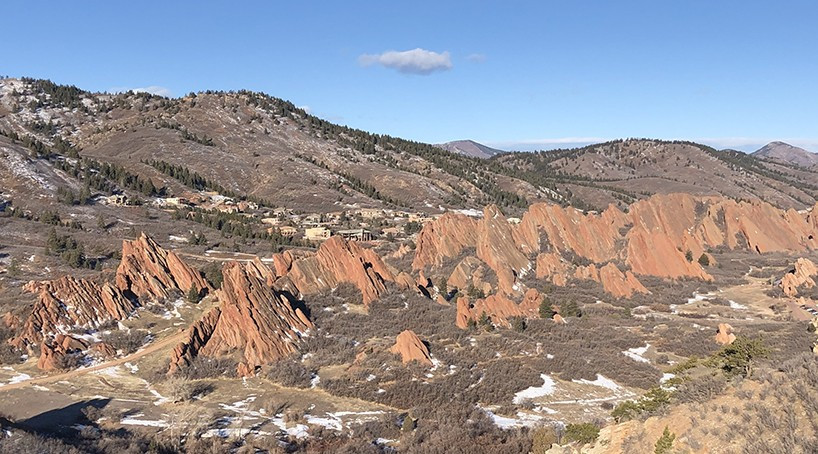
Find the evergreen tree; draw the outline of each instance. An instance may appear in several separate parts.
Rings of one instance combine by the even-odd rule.
[[[671,452],[673,443],[676,437],[674,433],[670,432],[668,427],[666,426],[661,437],[656,441],[654,453],[657,454],[668,454]]]

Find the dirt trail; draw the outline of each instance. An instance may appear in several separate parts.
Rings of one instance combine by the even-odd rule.
[[[174,346],[184,338],[186,330],[182,330],[174,335],[152,344],[145,348],[130,355],[117,359],[86,368],[73,370],[63,373],[30,379],[11,384],[0,386],[0,392],[9,391],[35,385],[40,385],[68,379],[111,367],[118,366],[156,352],[168,346]]]

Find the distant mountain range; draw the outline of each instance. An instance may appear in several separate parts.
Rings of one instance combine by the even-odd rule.
[[[786,163],[796,165],[802,167],[811,167],[818,164],[818,154],[810,152],[804,149],[779,141],[775,141],[768,144],[751,154],[755,157],[761,159]]]
[[[506,151],[495,149],[471,140],[458,140],[435,145],[438,147],[445,150],[463,155],[486,159],[498,154],[504,153]]]

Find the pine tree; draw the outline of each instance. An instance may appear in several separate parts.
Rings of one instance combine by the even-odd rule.
[[[201,296],[200,291],[196,285],[195,284],[190,287],[187,297],[188,301],[189,302],[195,304],[199,303],[201,300]]]
[[[670,432],[668,427],[666,426],[661,437],[656,441],[654,453],[657,454],[669,454],[671,451],[673,443],[676,437],[674,433]]]

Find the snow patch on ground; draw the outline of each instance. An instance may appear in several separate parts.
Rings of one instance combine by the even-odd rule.
[[[620,386],[612,380],[607,378],[600,374],[597,374],[597,378],[595,380],[577,379],[572,380],[574,383],[590,385],[601,387],[614,391],[620,390]]]
[[[23,373],[18,373],[18,374],[12,377],[8,382],[8,384],[14,384],[26,381],[31,379],[32,378],[30,375]]]
[[[490,417],[496,426],[502,429],[507,430],[522,427],[533,427],[541,425],[544,418],[543,416],[522,412],[518,412],[515,418],[507,417],[498,415],[489,409],[477,406],[482,410]]]
[[[744,305],[738,303],[732,300],[728,300],[729,304],[732,309],[743,310],[749,309],[748,308],[748,307]]]
[[[649,363],[649,360],[643,356],[647,351],[650,347],[650,344],[647,344],[643,347],[639,347],[631,348],[627,350],[622,352],[626,356],[636,361],[640,362]]]
[[[123,425],[131,425],[151,427],[160,427],[162,428],[170,426],[165,420],[153,420],[137,419],[145,416],[142,412],[134,415],[123,418],[120,422]]]
[[[526,400],[553,394],[556,388],[555,382],[551,377],[546,374],[540,374],[543,381],[543,385],[530,387],[516,393],[512,403],[519,404]]]

